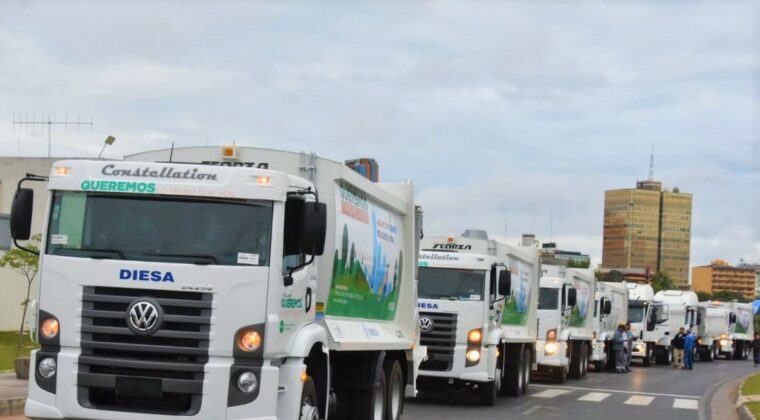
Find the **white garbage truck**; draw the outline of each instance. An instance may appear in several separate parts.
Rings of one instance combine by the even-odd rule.
[[[47,185],[49,202],[41,247],[37,326],[40,348],[32,353],[26,416],[35,419],[266,419],[270,420],[361,419],[386,420],[401,417],[405,395],[414,396],[417,367],[424,355],[418,345],[418,323],[415,281],[421,218],[410,183],[391,184],[373,183],[339,162],[296,153],[234,146],[175,149],[130,157],[130,161],[65,160],[54,163]],[[33,192],[24,185],[43,178],[29,177],[20,183],[12,205],[11,232],[17,244],[29,237]]]
[[[592,346],[591,360],[596,371],[602,371],[609,368],[614,368],[614,358],[612,350],[612,342],[614,333],[620,322],[626,322],[628,309],[628,289],[626,283],[606,282],[596,282],[596,297],[594,309],[594,339]]]
[[[417,383],[420,391],[431,390],[463,389],[478,392],[484,405],[493,405],[498,395],[520,396],[529,386],[531,366],[535,358],[537,296],[538,292],[538,252],[536,248],[510,246],[488,238],[487,232],[468,230],[465,234],[454,236],[427,237],[423,240],[419,263],[418,289],[421,344],[427,348],[427,360],[422,363]]]
[[[673,353],[672,340],[682,327],[686,330],[690,330],[697,325],[698,315],[698,297],[696,293],[692,291],[672,290],[663,290],[656,293],[654,297],[654,302],[662,304],[660,310],[664,313],[655,313],[650,321],[665,329],[663,337],[657,343],[655,350],[655,358],[658,364],[667,364],[672,361]]]
[[[729,337],[730,315],[730,310],[723,303],[715,301],[707,301],[698,303],[697,337],[698,339],[697,352],[699,360],[708,362],[718,358],[725,350],[730,353]]]
[[[594,331],[594,322],[593,311],[595,303],[596,280],[592,270],[569,268],[559,265],[542,265],[538,309],[538,319],[537,365],[534,371],[536,375],[552,377],[557,382],[564,383],[567,377],[576,378],[583,378],[587,372],[591,354]]]
[[[725,303],[730,312],[729,315],[729,335],[727,340],[721,342],[721,352],[725,355],[727,359],[744,360],[751,354],[751,344],[754,337],[754,315],[752,304],[733,301]]]
[[[629,299],[628,304],[628,320],[632,325],[631,331],[639,338],[633,345],[632,359],[641,360],[643,365],[648,367],[658,362],[656,358],[659,354],[661,361],[668,362],[670,352],[666,350],[670,344],[667,310],[663,303],[654,301],[655,292],[650,284],[627,283]]]

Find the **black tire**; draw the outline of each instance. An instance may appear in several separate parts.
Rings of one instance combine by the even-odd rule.
[[[743,342],[737,341],[735,341],[735,345],[734,350],[733,359],[737,360],[741,360],[743,357]]]
[[[309,376],[303,385],[300,409],[299,420],[319,420],[318,403],[316,389],[313,379]]]
[[[501,386],[501,395],[516,397],[522,394],[523,381],[521,377],[524,372],[522,364],[521,355],[516,355],[516,357],[508,357],[506,358]],[[507,356],[506,347],[504,353],[503,353],[505,357]]]
[[[559,371],[555,373],[554,378],[557,383],[562,384],[566,382],[568,375],[568,370],[564,367],[560,366]]]
[[[524,372],[523,376],[524,380],[524,385],[522,390],[522,394],[526,393],[530,385],[530,378],[532,367],[532,354],[530,350],[526,348],[523,353],[523,360]]]
[[[579,347],[578,343],[574,342],[570,343],[571,349],[571,353],[570,360],[568,377],[573,379],[577,379],[581,378],[582,362],[582,351]]]
[[[645,356],[643,360],[643,366],[648,367],[652,366],[653,362],[655,362],[654,357],[654,351],[653,346],[647,343],[646,345]]]
[[[589,359],[589,353],[590,355],[589,347],[584,343],[583,345],[582,343],[581,365],[581,378],[583,378],[587,375],[588,371]]]
[[[655,348],[654,353],[655,351],[655,359],[657,364],[662,365],[667,365],[670,363],[669,352],[667,348]]]
[[[399,420],[403,414],[405,395],[405,384],[403,371],[399,362],[394,359],[387,359],[384,364],[384,371],[388,382],[387,386],[386,397],[387,403],[385,420]]]
[[[381,369],[380,376],[378,379],[379,385],[370,390],[356,391],[353,395],[354,399],[353,403],[354,407],[351,413],[350,419],[385,420],[386,416],[387,402],[387,383],[385,371]]]
[[[497,392],[496,381],[481,384],[480,389],[480,401],[482,405],[487,406],[493,406],[498,398]]]

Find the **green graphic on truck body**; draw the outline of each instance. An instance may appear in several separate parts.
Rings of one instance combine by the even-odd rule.
[[[506,300],[503,307],[502,324],[510,325],[525,326],[528,320],[529,310],[532,295],[531,284],[531,270],[530,266],[516,259],[510,257],[510,267],[512,282],[512,289],[510,295]]]
[[[594,305],[590,302],[591,294],[589,284],[583,281],[577,279],[573,279],[573,286],[576,290],[577,295],[576,304],[570,311],[569,326],[579,328],[585,327],[587,320],[588,320],[589,310]]]
[[[404,238],[399,216],[381,207],[367,198],[365,193],[352,185],[342,182],[338,186],[340,194],[336,194],[336,248],[332,273],[332,279],[325,314],[335,316],[381,320],[394,320],[399,294],[403,265],[402,239]]]

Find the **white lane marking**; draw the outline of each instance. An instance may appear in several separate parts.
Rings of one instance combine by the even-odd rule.
[[[538,387],[556,389],[565,389],[572,390],[604,392],[615,393],[629,394],[636,395],[646,395],[658,397],[658,396],[688,399],[700,399],[702,396],[683,395],[656,393],[633,391],[620,390],[604,389],[590,388],[578,387],[558,386],[544,385],[531,383],[530,386],[533,387]]]
[[[591,392],[577,399],[580,401],[599,402],[600,402],[612,395],[613,394],[607,393],[595,392]]]
[[[654,397],[638,395],[633,395],[635,396],[631,396],[628,400],[626,400],[624,404],[629,405],[644,406],[648,406],[654,399]]]
[[[558,396],[566,394],[571,392],[570,390],[556,389],[548,389],[538,393],[530,395],[532,397],[539,398],[543,398],[547,399],[554,398]]]
[[[679,399],[674,399],[673,408],[679,409],[698,410],[698,400],[688,399]]]
[[[538,405],[530,408],[521,413],[522,415],[527,416],[542,408],[540,405]]]

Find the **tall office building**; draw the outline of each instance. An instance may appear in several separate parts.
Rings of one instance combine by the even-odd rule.
[[[602,267],[606,269],[629,269],[634,268],[654,271],[666,271],[678,286],[688,286],[691,227],[691,216],[692,198],[691,194],[681,192],[676,188],[671,191],[662,191],[662,182],[651,180],[637,182],[636,188],[609,190],[605,191],[605,201]]]

